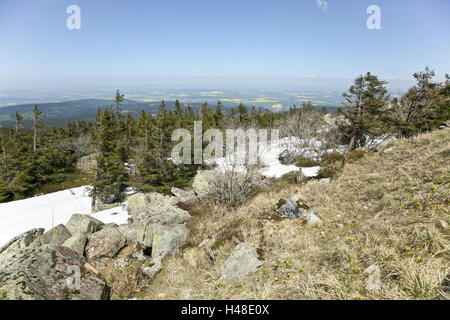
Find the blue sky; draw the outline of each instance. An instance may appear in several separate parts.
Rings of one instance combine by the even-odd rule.
[[[275,79],[287,83],[294,77],[304,77],[353,78],[369,70],[386,80],[411,78],[412,74],[428,65],[434,69],[441,79],[450,69],[450,1],[446,0],[255,0],[150,0],[146,1],[80,0],[0,0],[0,86],[17,89],[40,84],[69,86],[75,83],[85,83],[101,85],[128,81],[137,83],[143,79],[155,82],[206,82],[221,78],[231,82],[238,78],[250,81],[261,79]],[[66,8],[73,3],[81,8],[81,30],[66,29]],[[377,4],[381,9],[381,30],[369,30],[366,26],[367,6]]]

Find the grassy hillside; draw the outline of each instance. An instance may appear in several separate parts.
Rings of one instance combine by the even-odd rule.
[[[341,175],[330,183],[311,181],[303,185],[283,185],[258,195],[241,208],[231,209],[207,203],[190,211],[196,214],[191,224],[191,239],[179,256],[169,258],[158,277],[136,296],[141,299],[179,299],[189,290],[193,299],[422,299],[449,298],[449,293],[442,290],[442,283],[450,272],[448,234],[450,195],[450,129],[445,129],[406,140],[399,140],[383,152],[368,154],[363,158],[346,165]],[[238,241],[244,241],[258,249],[259,253],[266,261],[257,273],[229,284],[217,285],[225,260]],[[306,227],[301,221],[281,219],[274,213],[273,208],[280,198],[287,198],[295,194],[312,204],[316,213],[324,222],[320,227]],[[373,263],[381,268],[382,289],[375,294],[366,290],[367,275],[362,272]],[[198,244],[209,238],[208,243],[200,248]],[[210,256],[209,247],[214,254],[215,264]]]

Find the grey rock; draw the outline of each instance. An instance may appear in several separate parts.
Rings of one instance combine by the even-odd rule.
[[[203,197],[208,195],[211,191],[211,180],[215,179],[217,174],[218,173],[214,170],[199,170],[196,175],[192,186],[196,195],[200,197]]]
[[[174,206],[173,205],[155,206],[152,203],[148,208],[149,213],[146,217],[148,221],[152,223],[169,224],[181,224],[188,221],[191,216],[188,211],[182,209]]]
[[[174,187],[171,188],[171,193],[177,198],[178,198],[180,202],[188,204],[193,204],[200,200],[199,199],[193,192],[190,192]]]
[[[138,215],[139,215],[146,212],[146,208],[148,204],[148,200],[146,195],[142,193],[137,193],[127,198],[127,209],[128,213],[132,219],[136,219]]]
[[[83,256],[85,247],[87,242],[87,238],[86,235],[82,234],[74,234],[74,235],[66,240],[62,245],[73,250],[79,254],[79,255]]]
[[[146,194],[138,193],[128,198],[128,212],[131,217],[133,222],[136,223],[150,216],[157,216],[162,214],[170,210],[181,209],[174,207],[179,203],[179,199],[175,197],[168,196],[164,195],[154,192]]]
[[[154,256],[146,261],[142,263],[140,269],[142,273],[151,279],[154,279],[158,272],[161,270],[162,266],[162,261],[163,259],[166,255],[162,252],[158,253],[160,254]]]
[[[105,282],[85,268],[85,259],[72,250],[65,247],[58,246],[45,245],[41,247],[30,247],[20,250],[10,260],[7,264],[0,269],[0,292],[2,292],[6,299],[17,300],[96,300],[109,299],[109,289]]]
[[[66,225],[66,227],[73,235],[78,234],[82,234],[87,236],[96,232],[100,230],[104,223],[88,215],[84,214],[73,214],[70,219]]]
[[[148,224],[147,229],[147,239],[145,243],[148,247],[150,236],[152,240],[151,246],[152,250],[152,254],[151,258],[144,262],[141,266],[141,271],[149,278],[153,279],[160,270],[162,266],[163,259],[170,254],[174,256],[177,252],[178,249],[187,239],[189,231],[184,225],[170,225]]]
[[[225,262],[224,269],[221,278],[217,281],[222,282],[226,282],[234,280],[256,272],[263,262],[258,259],[258,255],[256,249],[250,246],[245,243],[240,243],[234,248],[232,252],[228,257]]]
[[[322,223],[321,219],[318,217],[313,213],[308,213],[306,216],[306,224],[311,226],[318,225]]]
[[[146,248],[151,248],[153,243],[153,224],[148,222],[149,221],[144,221],[139,224],[137,231],[137,242],[141,245]]]
[[[153,225],[153,236],[152,251],[152,255],[159,255],[161,252],[167,254],[175,255],[178,249],[187,239],[189,234],[189,230],[183,225]]]
[[[97,165],[97,159],[96,161],[97,155],[95,154],[90,154],[92,155],[88,155],[81,158],[77,161],[76,168],[82,171],[87,172],[91,172],[96,169]]]
[[[86,245],[85,251],[86,257],[89,261],[98,259],[104,257],[112,258],[124,247],[126,243],[126,239],[120,232],[117,228],[106,228],[102,230],[92,234],[88,236],[88,241]]]
[[[37,238],[31,245],[33,247],[38,247],[46,244],[53,245],[62,245],[66,240],[72,236],[71,234],[63,224],[61,224],[54,227]]]
[[[123,235],[126,240],[127,244],[129,244],[138,243],[137,238],[138,225],[134,224],[128,224],[124,225],[121,225],[117,227],[117,230]]]
[[[288,218],[294,219],[306,217],[309,214],[314,214],[314,213],[310,205],[305,201],[298,198],[294,196],[287,200],[283,199],[280,199],[276,207],[276,211]]]
[[[15,254],[19,250],[28,247],[40,236],[43,234],[45,229],[41,228],[32,229],[21,234],[17,236],[12,239],[6,244],[0,248],[0,268],[7,262],[9,258]]]
[[[371,265],[365,270],[364,271],[365,274],[368,274],[368,278],[366,284],[366,286],[367,290],[372,291],[377,291],[381,289],[381,284],[382,286],[381,279],[381,272],[380,268],[376,265]]]

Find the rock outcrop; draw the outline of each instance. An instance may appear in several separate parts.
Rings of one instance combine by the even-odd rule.
[[[82,214],[73,214],[67,224],[66,227],[72,235],[81,234],[87,236],[96,232],[100,230],[104,223],[88,215]]]
[[[146,211],[146,208],[149,202],[148,201],[147,195],[143,193],[137,193],[127,198],[127,210],[129,215],[133,220],[137,220],[137,217]]]
[[[137,243],[137,237],[138,225],[134,224],[124,224],[126,225],[121,225],[117,227],[117,229],[123,236],[126,240],[126,243],[129,244]]]
[[[37,247],[47,244],[52,245],[62,245],[66,240],[72,236],[71,234],[66,227],[62,224],[61,224],[54,227],[37,238],[30,246]]]
[[[84,254],[84,250],[87,242],[87,238],[85,234],[77,233],[72,236],[66,240],[63,244],[63,246],[71,249],[78,253],[79,255],[83,256]]]
[[[88,236],[88,241],[86,245],[85,251],[86,257],[89,261],[93,261],[100,258],[105,257],[113,258],[125,245],[127,243],[125,238],[117,228],[112,227],[108,227],[99,231]]]
[[[2,247],[0,249],[0,268],[7,262],[9,258],[13,256],[16,252],[22,249],[29,247],[37,238],[43,234],[45,229],[41,228],[35,228],[37,229],[32,229],[21,234],[15,237]]]
[[[193,204],[199,201],[199,198],[192,192],[190,192],[174,187],[171,188],[171,193],[177,198],[178,198],[181,203],[188,204]]]
[[[144,274],[152,279],[161,268],[163,259],[169,254],[174,256],[179,248],[187,239],[190,231],[183,225],[170,224],[168,225],[155,224],[148,222],[140,225],[138,232],[138,243],[144,247],[147,253],[151,251],[151,258],[142,265],[141,269]]]
[[[85,266],[85,259],[72,250],[61,246],[45,245],[41,247],[29,247],[24,249],[20,249],[0,270],[0,292],[5,299],[18,300],[99,300],[109,298],[109,289],[105,282],[89,271]]]

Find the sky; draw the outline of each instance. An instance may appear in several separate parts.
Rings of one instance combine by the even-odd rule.
[[[429,66],[436,71],[439,78],[450,72],[450,1],[446,0],[186,0],[123,0],[0,0],[0,89],[25,89],[35,87],[68,87],[76,85],[97,86],[112,84],[205,84],[262,83],[287,84],[306,79],[322,79],[331,83],[358,76],[369,71],[388,81],[412,78],[412,74]],[[366,22],[370,15],[366,9],[371,5],[378,5],[381,13],[381,29],[369,30]],[[80,7],[80,29],[69,30],[65,21],[71,16],[65,11],[72,4]]]

